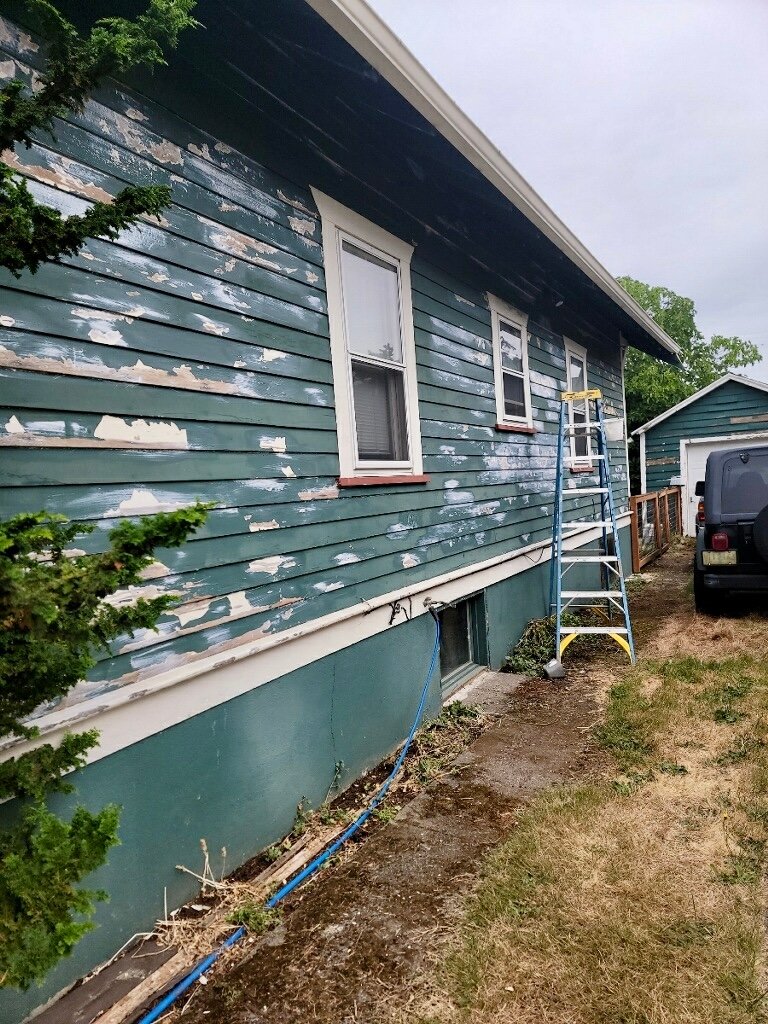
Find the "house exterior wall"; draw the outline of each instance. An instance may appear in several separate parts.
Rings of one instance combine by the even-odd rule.
[[[530,619],[546,613],[559,392],[565,387],[564,338],[530,317],[529,360],[534,436],[497,432],[490,313],[485,295],[447,269],[413,256],[412,288],[425,485],[340,488],[321,230],[308,181],[290,181],[137,94],[113,90],[57,129],[57,143],[47,139],[14,157],[41,199],[72,213],[132,182],[172,184],[174,202],[162,217],[124,234],[117,243],[92,240],[80,254],[30,275],[0,279],[0,444],[3,450],[2,516],[46,507],[97,527],[80,545],[96,551],[119,518],[177,508],[198,499],[216,503],[204,529],[182,550],[160,552],[144,593],[174,592],[181,602],[153,631],[124,640],[50,716],[101,729],[106,744],[77,779],[79,798],[95,808],[110,800],[123,804],[122,843],[93,882],[111,892],[111,902],[98,910],[99,928],[34,993],[0,995],[1,1018],[14,1020],[111,953],[160,914],[164,887],[171,907],[192,895],[195,886],[174,865],[197,866],[201,836],[234,867],[289,830],[298,800],[322,801],[340,760],[346,785],[396,746],[407,731],[431,650],[431,620],[421,600],[433,580],[450,581],[452,599],[482,592],[490,664],[497,668]],[[623,416],[620,350],[579,336],[588,353],[588,382],[604,392],[608,414]],[[263,646],[276,666],[320,626],[343,614],[356,626],[330,650],[321,632],[309,653],[256,679]],[[36,44],[3,20],[1,74],[29,77]],[[364,617],[384,594],[414,595],[412,619],[387,626],[386,615]],[[624,442],[610,446],[617,508],[627,509],[627,484]],[[154,714],[156,689],[173,672],[186,674],[163,704],[171,717]],[[222,687],[224,664],[246,648],[235,695]],[[107,731],[107,716],[120,699],[131,715],[131,732]],[[591,516],[592,498],[567,502],[569,516]],[[439,679],[434,679],[430,710],[440,707]]]
[[[693,438],[709,438],[752,433],[768,429],[768,393],[734,381],[730,380],[647,431],[645,435],[646,490],[651,492],[668,486],[671,479],[680,476],[680,442]]]

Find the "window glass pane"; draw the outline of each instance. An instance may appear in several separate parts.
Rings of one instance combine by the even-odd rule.
[[[583,360],[579,357],[572,354],[569,357],[569,390],[575,391],[584,390],[585,388],[584,382],[585,380]]]
[[[407,462],[409,458],[407,436],[404,390],[404,373],[400,370],[390,369],[352,360],[353,393],[358,457],[364,460]]]
[[[572,452],[576,456],[586,456],[590,454],[589,447],[589,438],[587,408],[587,401],[572,402],[571,423],[575,428],[583,424],[585,428],[583,432],[574,432]],[[586,381],[584,360],[579,356],[568,352],[568,390],[573,391],[586,390]]]
[[[461,602],[455,606],[446,608],[440,613],[441,629],[440,657],[441,677],[445,679],[458,669],[472,661],[472,654],[469,633],[470,622],[468,602]]]
[[[504,395],[504,401],[505,415],[511,417],[526,418],[526,414],[524,388],[524,378],[511,373],[503,373]]]
[[[768,502],[768,455],[748,455],[747,462],[742,462],[740,457],[736,456],[726,461],[723,472],[721,497],[723,513],[736,514],[753,514],[759,512]]]
[[[365,356],[369,356],[403,364],[399,308],[399,287],[397,267],[372,255],[344,240],[342,244],[342,283],[348,346],[350,352]]]
[[[499,325],[501,348],[501,355],[502,367],[519,373],[523,373],[522,346],[522,336],[520,330],[500,320]]]

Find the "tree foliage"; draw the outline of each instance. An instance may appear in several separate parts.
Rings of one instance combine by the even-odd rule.
[[[54,134],[55,120],[82,109],[90,93],[105,76],[123,73],[138,65],[164,65],[163,48],[176,47],[180,33],[197,22],[190,16],[196,0],[150,0],[145,12],[133,21],[116,17],[99,19],[85,38],[48,0],[24,0],[30,23],[48,40],[47,65],[34,92],[29,91],[20,80],[13,80],[0,89],[0,151],[5,152],[19,143],[29,147],[36,132]],[[24,178],[3,162],[0,166],[0,264],[17,276],[24,270],[36,271],[41,263],[77,253],[89,237],[113,238],[144,215],[157,215],[171,200],[168,186],[127,186],[110,202],[95,202],[84,215],[65,217],[56,209],[36,201]]]
[[[171,594],[148,599],[132,593],[157,548],[178,547],[204,522],[208,506],[199,505],[137,522],[124,521],[111,531],[106,552],[76,556],[66,553],[75,540],[93,529],[44,512],[21,515],[0,524],[0,738],[36,739],[38,730],[26,720],[35,709],[63,698],[95,666],[97,650],[138,629],[151,629],[173,601]],[[58,746],[44,743],[0,764],[0,798],[18,798],[4,809],[6,825],[0,833],[0,986],[26,987],[39,980],[93,927],[90,919],[95,901],[107,898],[104,892],[79,888],[82,879],[101,864],[117,839],[119,809],[111,804],[95,814],[77,806],[67,822],[45,805],[47,794],[72,790],[65,776],[85,763],[87,752],[98,742],[97,732],[67,735]],[[85,37],[47,0],[23,0],[29,25],[48,41],[47,65],[30,90],[18,79],[0,88],[0,150],[4,153],[19,144],[28,147],[39,133],[55,134],[55,120],[79,111],[103,77],[123,73],[140,64],[152,66],[164,63],[164,49],[176,46],[180,32],[196,23],[190,15],[196,0],[149,0],[146,10],[133,21],[116,17],[99,19]],[[54,208],[37,202],[25,179],[4,161],[0,163],[0,264],[18,277],[25,271],[35,272],[41,263],[77,253],[89,237],[113,238],[144,215],[157,215],[170,201],[170,190],[163,186],[128,186],[110,202],[94,202],[83,215],[65,217]],[[117,590],[129,594],[126,602],[110,600]]]
[[[693,301],[661,286],[651,286],[630,277],[620,277],[619,283],[681,348],[680,367],[675,367],[634,349],[629,349],[625,369],[625,380],[628,430],[632,431],[729,372],[754,364],[762,358],[758,349],[753,343],[735,336],[714,335],[707,341],[696,324],[696,311]],[[630,449],[630,467],[633,493],[640,492],[638,447],[634,444]]]
[[[71,690],[95,664],[99,648],[109,650],[110,641],[140,629],[151,629],[175,600],[171,594],[144,599],[137,589],[156,549],[179,547],[205,520],[209,506],[198,505],[134,522],[123,521],[110,532],[107,551],[91,554],[67,554],[67,548],[94,528],[44,513],[18,515],[0,525],[0,738],[36,738],[37,730],[24,719],[40,705],[58,700]],[[83,765],[87,751],[97,743],[97,732],[67,735],[58,747],[44,744],[0,764],[0,798],[21,797],[12,826],[0,833],[0,984],[23,987],[40,978],[93,926],[88,919],[95,900],[104,899],[106,894],[77,888],[80,879],[104,861],[108,849],[117,842],[118,809],[111,804],[94,815],[79,806],[68,823],[47,809],[43,798],[52,791],[71,791],[64,774]]]

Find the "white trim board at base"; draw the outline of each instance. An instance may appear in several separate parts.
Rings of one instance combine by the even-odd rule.
[[[47,742],[57,744],[67,731],[95,728],[100,731],[100,745],[89,752],[89,761],[96,761],[276,679],[391,628],[391,602],[408,598],[422,598],[412,603],[412,617],[428,614],[428,602],[452,603],[550,560],[551,541],[546,540],[398,590],[325,616],[284,632],[244,643],[238,647],[163,672],[67,708],[57,709],[34,720],[41,733],[36,740],[11,741],[0,748],[0,762]],[[599,527],[579,535],[579,543],[563,541],[567,551],[595,542],[602,535]],[[616,517],[619,528],[629,525],[629,511]]]

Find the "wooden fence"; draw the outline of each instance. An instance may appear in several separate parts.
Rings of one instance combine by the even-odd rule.
[[[639,572],[641,568],[659,556],[667,550],[674,535],[679,535],[683,532],[681,487],[670,487],[656,492],[632,496],[629,500],[632,517],[631,527],[632,571]]]

